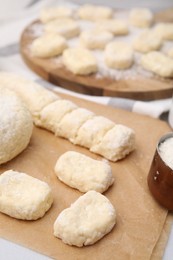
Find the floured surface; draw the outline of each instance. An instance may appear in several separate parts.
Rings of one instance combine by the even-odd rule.
[[[132,66],[126,70],[112,69],[106,66],[104,59],[103,50],[92,50],[92,53],[97,60],[98,68],[98,72],[85,76],[75,75],[63,66],[62,56],[56,56],[50,59],[40,59],[32,55],[30,46],[33,40],[43,34],[43,26],[38,19],[26,27],[21,37],[20,45],[21,49],[21,53],[25,61],[30,68],[47,80],[55,84],[74,91],[87,94],[109,96],[117,96],[135,99],[147,100],[165,98],[172,96],[172,78],[166,79],[144,69],[140,64],[142,53],[134,51],[134,62]],[[116,36],[113,40],[126,42],[130,46],[134,40],[142,31],[142,29],[136,28],[129,25],[129,34],[125,35]],[[77,20],[80,25],[81,31],[89,30],[93,28],[91,21]],[[116,18],[127,22],[128,18],[128,11],[122,11],[116,10],[115,14]],[[77,36],[68,40],[68,47],[80,47],[80,42]],[[166,54],[173,44],[173,41],[165,41],[160,51]],[[163,17],[157,20],[157,22],[162,21],[165,16],[163,11]]]
[[[8,169],[23,171],[48,183],[52,189],[54,198],[54,204],[48,213],[40,220],[31,222],[16,220],[0,213],[0,231],[1,237],[15,242],[59,260],[77,260],[89,259],[112,260],[116,258],[121,260],[128,259],[150,259],[154,247],[159,238],[167,216],[167,211],[160,207],[152,198],[149,192],[146,179],[155,150],[157,142],[162,135],[170,131],[170,128],[163,122],[154,119],[124,111],[113,109],[81,100],[65,96],[67,98],[73,101],[78,105],[91,110],[97,114],[105,116],[117,123],[125,124],[135,130],[137,139],[136,141],[137,145],[136,150],[123,160],[115,163],[111,163],[115,182],[109,190],[104,193],[116,208],[117,212],[117,223],[114,229],[101,240],[94,245],[82,248],[71,247],[62,243],[63,242],[53,236],[53,224],[59,213],[77,199],[82,193],[72,189],[59,181],[58,180],[53,170],[57,159],[63,153],[70,150],[81,152],[95,159],[100,157],[91,153],[86,149],[71,144],[66,140],[56,137],[47,131],[35,128],[29,147],[19,156],[12,161],[0,167],[0,171],[2,172]],[[166,241],[166,238],[158,257],[161,259]],[[146,134],[150,128],[150,136]],[[168,238],[168,230],[165,237]]]

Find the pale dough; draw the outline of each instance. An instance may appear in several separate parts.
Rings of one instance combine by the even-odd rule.
[[[107,132],[106,133],[103,137],[100,142],[91,146],[90,151],[97,153],[103,156],[109,160],[114,161],[114,162],[123,158],[128,154],[135,149],[135,134],[133,130],[123,125],[117,124]]]
[[[110,19],[108,20],[103,20],[96,22],[96,28],[99,29],[105,30],[110,32],[116,36],[117,35],[124,35],[128,34],[129,30],[128,27],[127,22],[119,19]]]
[[[162,41],[161,37],[158,36],[160,35],[155,35],[152,30],[145,30],[134,40],[133,45],[134,50],[144,53],[145,53],[156,50],[160,49],[160,48],[162,45]]]
[[[169,49],[167,53],[167,55],[171,58],[173,58],[173,47]]]
[[[150,27],[152,25],[153,21],[153,14],[149,9],[145,8],[135,8],[131,10],[129,14],[129,20],[132,25],[136,27],[143,28]]]
[[[35,220],[39,218],[43,217],[46,212],[51,207],[53,200],[51,190],[47,183],[46,183],[28,175],[24,173],[20,173],[12,170],[9,170],[0,175],[0,211],[10,216],[18,219],[29,220]]]
[[[104,6],[93,5],[89,4],[85,4],[80,7],[79,8],[77,13],[80,19],[95,21],[94,20],[108,19],[112,17],[113,15],[113,10],[111,8]]]
[[[13,74],[0,72],[0,83],[5,87],[13,90],[22,98],[32,114],[35,124],[51,131],[57,136],[63,137],[75,144],[79,142],[80,145],[89,146],[90,150],[99,154],[108,159],[115,161],[124,157],[133,150],[130,146],[130,142],[134,145],[132,141],[134,132],[124,126],[118,128],[123,128],[118,131],[125,132],[124,139],[122,134],[122,140],[117,139],[115,140],[116,131],[112,130],[112,122],[104,117],[98,117],[92,112],[86,109],[80,107],[69,101],[60,99],[57,95],[41,86],[20,76]],[[85,127],[88,128],[91,122],[92,131],[88,131],[88,136],[85,132]],[[86,122],[93,118],[97,118],[92,121]],[[110,139],[108,144],[104,140]],[[87,141],[80,141],[85,137]],[[128,144],[121,146],[123,142]],[[114,152],[114,147],[118,146]],[[109,147],[110,144],[113,148]]]
[[[68,208],[62,211],[57,218],[54,224],[54,235],[59,238],[65,243],[70,245],[74,245],[80,247],[93,244],[99,240],[105,235],[111,231],[114,226],[116,222],[116,212],[114,207],[108,199],[103,195],[95,191],[88,191],[87,193],[80,197]]]
[[[6,72],[0,72],[0,84],[4,86],[6,88],[8,88],[17,93],[24,102],[30,111],[33,117],[34,122],[37,126],[37,123],[40,111],[47,105],[56,100],[60,97],[57,95],[38,84],[21,76],[12,73]]]
[[[40,117],[39,126],[40,126],[56,134],[57,129],[60,122],[63,117],[68,113],[77,108],[77,105],[76,105],[72,102],[68,100],[62,99],[60,99],[50,104],[43,108],[43,109],[40,113]]]
[[[117,41],[118,42],[114,42],[108,43],[105,49],[105,55],[104,53],[105,58],[105,62],[108,67],[114,69],[126,69],[132,66],[132,65],[134,61],[134,54],[132,49],[129,45],[129,44],[125,42]]]
[[[156,25],[153,30],[155,34],[156,35],[157,35],[163,39],[164,40],[173,40],[173,23],[160,23],[156,24]]]
[[[107,131],[113,127],[114,127],[115,123],[110,120],[102,116],[94,116],[94,117],[88,120],[80,127],[75,140],[74,139],[74,143],[89,148],[94,144],[96,144],[101,141],[101,140]]]
[[[40,19],[42,23],[46,23],[50,21],[55,19],[62,18],[71,17],[73,13],[73,10],[67,7],[63,6],[58,6],[60,7],[49,7],[42,9],[40,15]]]
[[[152,72],[162,77],[173,77],[173,60],[169,57],[162,53],[157,51],[152,51],[154,52],[150,52],[142,56],[141,60],[141,64],[143,68]]]
[[[79,37],[80,43],[81,45],[89,49],[104,49],[105,45],[110,42],[113,38],[113,34],[107,31],[100,29],[90,29],[92,30],[83,31],[80,35],[80,39]]]
[[[56,163],[55,168],[55,172],[58,178],[63,182],[69,186],[73,188],[77,189],[82,192],[86,192],[90,190],[94,190],[101,193],[105,192],[114,181],[111,168],[108,162],[95,160],[83,154],[72,151],[68,151],[59,157]]]
[[[47,33],[49,34],[45,34],[42,36],[37,38],[32,42],[31,47],[31,52],[34,56],[42,58],[49,58],[62,54],[63,51],[66,47],[67,49],[67,43],[65,38],[57,34],[53,33]]]
[[[57,19],[49,22],[50,23],[45,24],[44,28],[45,32],[52,33],[56,33],[61,35],[68,39],[71,38],[78,36],[80,32],[80,28],[77,22],[75,20],[68,18],[61,19]]]
[[[28,145],[32,134],[33,126],[32,117],[28,109],[19,97],[13,92],[7,89],[0,86],[0,164],[7,162],[15,157],[25,149]]]
[[[68,139],[73,143],[76,137],[78,129],[80,128],[83,123],[94,116],[94,113],[86,109],[82,108],[78,108],[69,113],[64,116],[58,125],[57,129],[56,130],[56,135],[59,136],[63,137]]]
[[[88,50],[83,48],[70,48],[63,51],[63,63],[66,67],[69,70],[75,74],[80,75],[87,75],[93,73],[97,71],[97,63],[96,59],[92,53]]]

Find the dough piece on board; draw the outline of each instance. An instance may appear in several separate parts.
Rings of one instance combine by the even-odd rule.
[[[110,42],[113,38],[113,34],[108,31],[107,31],[100,29],[90,29],[92,30],[83,31],[80,35],[80,44],[85,47],[89,49],[104,49],[105,45]]]
[[[60,99],[50,104],[43,108],[43,109],[40,113],[40,121],[38,125],[54,133],[56,133],[56,131],[61,120],[66,114],[71,112],[72,110],[77,109],[77,105],[72,102],[68,100],[62,99]]]
[[[162,77],[173,77],[173,60],[169,57],[162,53],[157,51],[153,51],[146,54],[141,57],[141,64],[143,68],[152,72]]]
[[[66,67],[69,70],[75,74],[82,75],[87,75],[93,73],[97,71],[97,63],[96,59],[92,53],[88,50],[83,48],[69,48],[63,51],[63,63]]]
[[[156,50],[160,49],[160,48],[162,45],[162,41],[161,37],[158,36],[160,35],[155,35],[152,30],[145,30],[134,40],[133,45],[134,50],[144,53],[145,53]]]
[[[38,117],[40,112],[45,106],[54,101],[60,98],[57,95],[38,84],[21,76],[12,73],[4,72],[0,72],[0,84],[4,86],[6,88],[8,88],[12,90],[20,96],[20,97],[24,102],[30,111],[33,117],[35,125],[36,124],[37,124]]]
[[[71,17],[73,13],[73,10],[68,7],[62,6],[58,6],[60,7],[49,7],[42,9],[40,15],[40,19],[42,23],[46,23],[52,20],[60,18],[64,18]]]
[[[125,21],[117,19],[111,19],[107,20],[103,20],[96,22],[96,28],[99,29],[105,30],[110,32],[114,35],[116,36],[117,35],[124,35],[128,34],[129,31],[127,23]]]
[[[132,48],[127,43],[118,41],[116,42],[112,42],[108,44],[107,45],[105,49],[105,62],[108,67],[115,69],[126,69],[132,66],[134,60],[134,56]]]
[[[109,200],[103,195],[95,191],[88,191],[87,193],[80,197],[68,208],[62,211],[57,218],[54,224],[54,235],[59,238],[65,243],[70,245],[74,245],[80,247],[93,244],[99,240],[105,235],[111,231],[114,226],[116,222],[116,213],[115,209]]]
[[[65,18],[63,19],[58,19],[48,22],[50,23],[45,24],[44,28],[45,32],[50,33],[56,33],[61,35],[68,39],[78,36],[80,32],[80,28],[78,24],[75,20],[69,18]]]
[[[12,170],[9,170],[0,175],[0,211],[10,216],[18,219],[29,220],[35,220],[39,218],[43,217],[46,212],[51,207],[53,200],[52,194],[50,188],[47,183],[46,183],[28,175],[24,173],[20,173]]]
[[[167,55],[171,58],[173,58],[173,47],[169,49],[167,53]]]
[[[77,133],[78,130],[83,123],[94,116],[94,113],[86,109],[82,108],[78,108],[69,113],[64,116],[58,125],[57,129],[56,130],[56,135],[59,136],[63,137],[68,139],[73,143],[76,137]]]
[[[114,162],[123,158],[128,154],[135,149],[135,134],[133,130],[123,125],[117,124],[112,128],[105,134],[100,142],[91,146],[90,151],[97,153],[103,156],[109,160],[114,161]]]
[[[73,188],[75,188],[82,192],[86,192],[90,190],[94,190],[98,192],[102,193],[108,189],[110,185],[112,185],[114,180],[112,175],[112,171],[110,165],[105,161],[101,161],[95,160],[83,154],[72,151],[68,151],[59,157],[56,163],[55,168],[55,172],[58,178],[63,182]]]
[[[173,40],[173,23],[160,23],[156,24],[156,25],[153,30],[155,35],[157,35],[163,39],[164,40]]]
[[[79,7],[77,14],[78,14],[79,18],[86,20],[91,20],[91,21],[103,19],[108,19],[112,17],[113,15],[113,10],[111,8],[104,6],[93,5],[89,4],[82,5],[84,6]]]
[[[0,164],[4,163],[12,159],[24,150],[27,146],[29,144],[32,133],[33,127],[32,117],[28,109],[20,98],[13,92],[3,87],[0,87]]]
[[[135,8],[131,10],[129,16],[129,20],[132,25],[136,27],[142,28],[146,28],[151,26],[153,22],[153,14],[149,9],[145,8]]]
[[[65,38],[57,34],[51,33],[47,33],[42,36],[37,38],[32,42],[31,47],[31,51],[34,56],[42,58],[48,58],[56,56],[62,54],[63,50],[67,47],[67,43]]]
[[[89,148],[94,144],[96,144],[101,141],[101,140],[106,132],[113,127],[114,127],[115,123],[110,120],[102,116],[96,116],[86,121],[80,128],[77,134],[77,136],[75,140],[74,139],[74,143]]]

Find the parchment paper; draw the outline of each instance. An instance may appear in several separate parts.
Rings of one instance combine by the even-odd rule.
[[[168,211],[157,204],[149,192],[146,179],[154,153],[157,141],[165,133],[171,131],[166,123],[144,116],[139,115],[121,110],[117,110],[78,99],[67,97],[75,102],[82,107],[85,107],[93,111],[97,114],[105,116],[113,120],[117,123],[122,123],[134,129],[136,133],[136,150],[123,160],[111,164],[115,181],[113,185],[108,191],[104,193],[110,200],[117,210],[117,224],[111,232],[94,245],[81,248],[74,247],[66,245],[60,240],[53,236],[53,224],[59,213],[77,199],[82,193],[67,186],[59,181],[55,175],[53,168],[59,156],[63,153],[69,150],[74,150],[98,159],[102,159],[101,157],[91,153],[86,149],[72,144],[66,140],[57,137],[45,130],[35,128],[33,134],[31,141],[27,149],[20,155],[10,162],[0,167],[0,172],[11,169],[25,172],[46,182],[51,186],[54,197],[54,203],[52,207],[42,219],[35,221],[23,221],[11,218],[1,213],[0,216],[0,233],[1,237],[18,243],[53,258],[60,260],[83,260],[88,259],[92,260],[97,259],[101,260],[150,259],[163,230],[167,216]],[[159,257],[163,254],[164,246],[158,252],[157,256]],[[164,238],[169,236],[167,231]]]

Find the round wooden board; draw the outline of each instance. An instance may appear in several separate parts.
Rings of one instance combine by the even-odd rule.
[[[79,93],[91,95],[106,96],[121,97],[139,100],[153,100],[158,99],[167,98],[172,96],[173,88],[173,79],[165,79],[157,77],[149,78],[140,75],[134,79],[123,79],[116,81],[110,78],[102,77],[104,78],[98,78],[94,74],[87,76],[79,76],[75,75],[69,71],[61,65],[61,66],[52,59],[42,59],[32,56],[29,46],[35,37],[32,30],[33,26],[40,26],[40,22],[41,21],[37,20],[27,26],[23,32],[21,36],[20,43],[20,51],[23,58],[25,62],[29,67],[31,69],[43,78],[48,81],[54,84],[62,87]],[[173,21],[173,9],[160,13],[156,15],[156,21]]]

